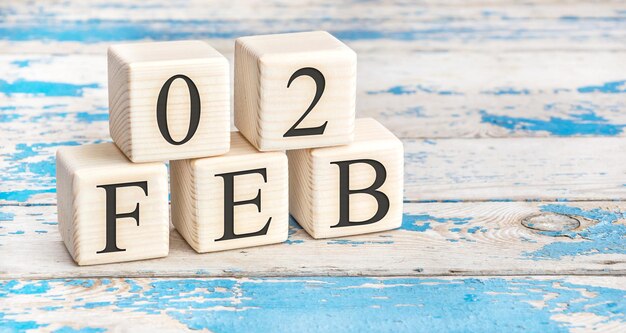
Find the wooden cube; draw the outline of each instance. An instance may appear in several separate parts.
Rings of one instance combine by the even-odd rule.
[[[285,241],[288,235],[288,162],[284,152],[260,152],[237,132],[233,132],[231,138],[231,150],[225,155],[205,158],[173,161],[170,165],[172,222],[178,231],[197,252],[208,252],[277,243]]]
[[[290,186],[290,213],[313,238],[327,238],[367,233],[392,229],[400,227],[402,219],[403,191],[403,143],[378,122],[372,119],[356,119],[355,140],[351,145],[288,151]]]
[[[237,39],[235,45],[235,76],[234,80],[235,98],[234,104],[235,114],[235,125],[248,140],[260,151],[284,150],[349,144],[353,139],[355,112],[356,80],[356,53],[326,31],[307,32],[243,37]]]
[[[230,114],[229,65],[227,59],[206,43],[201,41],[177,41],[167,42],[124,44],[111,46],[108,51],[108,81],[110,116],[109,128],[112,139],[130,160],[134,162],[146,162],[171,160],[218,155],[227,152],[229,148]]]
[[[105,143],[62,148],[58,149],[56,157],[57,201],[58,218],[60,234],[69,252],[78,265],[100,264],[161,257],[167,256],[169,248],[169,224],[167,170],[163,163],[147,163],[137,164],[130,162],[113,143]]]

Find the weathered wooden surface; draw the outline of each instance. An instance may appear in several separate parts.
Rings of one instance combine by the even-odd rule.
[[[603,332],[623,332],[626,291],[623,277],[564,277],[430,278],[343,278],[309,277],[299,278],[152,279],[148,278],[131,279],[17,280],[0,281],[0,321],[8,331],[27,329],[66,332],[96,332],[126,330],[132,322],[132,332],[179,332],[184,329],[205,330],[216,332],[361,332],[365,331],[406,332],[460,331],[477,332],[552,332],[592,330]]]
[[[403,225],[399,230],[333,239],[314,240],[292,220],[288,242],[281,244],[204,254],[198,254],[173,230],[170,237],[170,253],[167,258],[126,263],[81,267],[75,265],[61,242],[56,225],[56,206],[3,206],[0,234],[0,278],[113,277],[294,276],[388,276],[443,275],[614,274],[626,274],[626,229],[625,204],[621,202],[542,203],[538,202],[488,202],[484,203],[406,203]],[[543,216],[549,220],[543,223],[535,216]]]
[[[98,1],[92,2],[0,3],[0,331],[179,331],[186,328],[219,331],[547,331],[625,331],[626,243],[624,138],[626,122],[626,7],[622,1],[460,1],[304,2],[159,1]],[[405,215],[401,230],[332,240],[313,240],[293,222],[288,243],[243,250],[197,255],[174,230],[171,235],[171,255],[164,259],[80,268],[73,264],[57,233],[54,182],[54,152],[58,146],[109,141],[105,49],[113,42],[145,40],[206,39],[232,62],[234,38],[247,34],[327,29],[358,53],[357,116],[376,118],[404,140],[406,154]],[[431,275],[463,275],[467,277],[435,277]]]

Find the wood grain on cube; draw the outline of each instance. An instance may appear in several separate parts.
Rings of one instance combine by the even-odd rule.
[[[286,154],[282,152],[260,152],[237,132],[233,132],[231,138],[232,145],[230,151],[222,156],[174,161],[170,163],[172,221],[175,227],[188,243],[198,252],[209,252],[283,242],[288,238],[288,166]],[[234,234],[238,237],[227,237],[226,225],[232,225]],[[226,217],[229,209],[233,215],[232,221]],[[232,190],[232,199],[225,193]],[[233,202],[242,203],[233,206]],[[233,172],[238,174],[230,176]]]
[[[235,76],[234,80],[235,92],[235,125],[248,140],[261,151],[283,150],[347,144],[353,140],[356,87],[356,53],[326,31],[309,32],[245,37],[236,39],[235,48]]]
[[[153,258],[167,256],[169,249],[169,217],[168,206],[167,173],[165,165],[161,163],[148,163],[136,164],[129,161],[114,144],[110,143],[96,144],[62,148],[57,151],[57,187],[59,232],[70,254],[79,265],[99,264]],[[108,216],[107,205],[111,192],[115,193],[115,203],[109,202],[115,209],[114,214],[116,235],[112,240],[115,250],[111,251],[107,223]],[[137,212],[135,218],[121,215]]]
[[[165,42],[112,45],[108,52],[108,71],[110,120],[109,125],[111,137],[121,150],[134,162],[161,161],[218,155],[226,152],[229,146],[230,104],[229,66],[226,58],[206,43],[199,41]],[[167,97],[164,120],[157,121],[157,106],[159,98]],[[195,106],[193,97],[197,97],[199,109]],[[199,119],[194,119],[194,112],[199,115]]]
[[[344,236],[392,229],[400,226],[402,220],[403,162],[403,143],[379,123],[372,119],[356,119],[355,140],[351,145],[288,151],[290,179],[290,212],[302,227],[314,238],[322,238]],[[348,217],[349,225],[342,223],[342,209],[347,205],[349,213]],[[366,193],[342,193],[342,187],[356,192],[370,188]],[[341,184],[342,172],[348,180],[346,184]],[[377,199],[371,192],[377,192],[379,196],[387,199]],[[346,197],[350,198],[343,204],[341,197]],[[377,170],[376,164],[382,165],[382,170]],[[342,171],[341,163],[345,165]]]

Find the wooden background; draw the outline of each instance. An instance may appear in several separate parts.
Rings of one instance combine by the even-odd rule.
[[[81,1],[37,2],[5,1],[0,6],[0,333],[31,330],[68,332],[208,330],[218,332],[328,331],[333,332],[531,331],[536,332],[587,331],[622,332],[626,331],[626,110],[626,4],[622,1],[475,0],[467,1],[261,1]],[[120,41],[205,39],[231,60],[236,36],[321,29],[329,30],[358,53],[357,116],[377,118],[403,140],[405,148],[405,214],[402,228],[391,232],[327,240],[312,240],[293,220],[286,244],[198,255],[172,230],[170,256],[164,259],[78,268],[71,260],[57,233],[54,152],[60,146],[109,141],[106,70],[106,46]]]

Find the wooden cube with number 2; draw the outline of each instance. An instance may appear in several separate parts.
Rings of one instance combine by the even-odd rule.
[[[326,31],[308,32],[243,37],[236,40],[235,51],[234,107],[235,111],[235,125],[246,138],[260,151],[271,151],[341,145],[352,142],[354,133],[356,86],[356,53]]]

